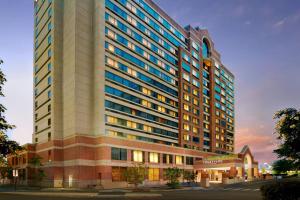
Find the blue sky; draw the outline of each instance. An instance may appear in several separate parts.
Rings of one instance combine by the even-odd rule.
[[[153,0],[182,26],[189,24],[208,29],[215,43],[215,47],[221,54],[223,63],[235,74],[236,102],[236,146],[238,151],[244,144],[248,144],[260,162],[271,161],[275,157],[271,153],[275,145],[273,113],[280,108],[293,107],[300,108],[300,23],[300,1],[292,0],[213,0]],[[33,29],[33,0],[0,0],[0,57],[5,63],[2,67],[8,78],[8,82],[5,87],[6,98],[1,100],[7,107],[7,119],[18,127],[10,136],[22,143],[30,142],[32,131],[32,85]]]

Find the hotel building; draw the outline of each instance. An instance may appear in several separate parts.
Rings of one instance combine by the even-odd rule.
[[[144,162],[149,174],[144,184],[156,184],[164,182],[164,168],[176,167],[197,172],[197,180],[201,180],[201,174],[208,173],[211,180],[227,172],[236,177],[257,176],[257,165],[247,147],[239,154],[234,154],[235,125],[234,108],[234,75],[222,64],[221,59],[207,30],[196,27],[181,27],[151,0],[37,0],[34,4],[35,11],[34,16],[34,127],[32,151],[43,158],[43,167],[47,175],[47,184],[54,187],[86,187],[90,185],[100,185],[104,187],[125,187],[123,172],[135,162]]]

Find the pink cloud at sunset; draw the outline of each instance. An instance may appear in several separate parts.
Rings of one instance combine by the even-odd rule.
[[[238,152],[242,149],[244,145],[249,145],[250,149],[254,155],[256,160],[260,163],[262,163],[266,162],[271,163],[277,158],[276,154],[273,153],[273,150],[276,149],[277,143],[278,142],[273,134],[267,134],[269,135],[259,133],[260,131],[261,130],[257,130],[248,128],[239,128],[241,129],[237,129],[236,134],[236,143],[235,141],[236,152]],[[260,127],[258,128],[262,128],[264,127]]]

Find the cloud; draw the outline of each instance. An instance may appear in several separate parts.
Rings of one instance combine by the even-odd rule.
[[[277,157],[274,153],[273,155],[273,151],[277,146],[277,142],[274,135],[270,134],[264,134],[265,129],[264,125],[259,125],[258,128],[249,127],[245,127],[237,129],[236,132],[236,138],[235,136],[236,142],[235,142],[237,153],[241,150],[244,145],[248,145],[254,155],[255,159],[261,163],[262,162],[266,162],[270,163]]]
[[[248,20],[249,21],[245,21],[244,24],[247,25],[251,25],[252,23],[252,22]]]
[[[290,24],[297,23],[300,19],[300,11],[296,12],[281,19],[277,21],[273,24],[273,28],[280,28],[288,24]]]
[[[280,20],[273,24],[273,27],[276,28],[280,28],[281,27],[286,23],[287,19],[288,18],[284,18]]]

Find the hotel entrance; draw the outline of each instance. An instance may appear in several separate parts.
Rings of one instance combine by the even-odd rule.
[[[220,183],[227,184],[244,181],[250,181],[258,177],[258,164],[253,158],[248,146],[245,146],[240,153],[236,154],[222,155],[210,156],[196,162],[195,164],[195,168],[200,176],[196,177],[201,180],[200,181],[204,180],[210,183]]]
[[[213,168],[207,169],[208,176],[210,184],[211,183],[222,183],[223,174],[227,172],[228,173],[230,169],[231,168],[224,167],[226,168]]]

